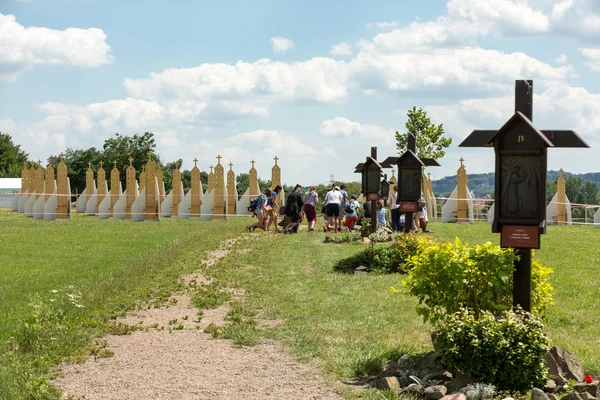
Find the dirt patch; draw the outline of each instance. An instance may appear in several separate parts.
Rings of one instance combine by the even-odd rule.
[[[107,337],[109,349],[115,353],[113,357],[92,359],[80,364],[63,364],[60,376],[54,383],[64,394],[62,398],[84,398],[88,400],[147,399],[279,399],[341,399],[336,393],[326,385],[313,366],[296,362],[274,341],[263,340],[258,346],[247,348],[233,348],[230,340],[215,340],[202,330],[212,323],[221,327],[230,307],[228,302],[213,310],[204,310],[200,323],[187,293],[172,296],[167,307],[131,312],[119,322],[153,328],[146,331],[136,331],[129,335]],[[208,266],[229,254],[229,250],[222,248],[209,253]],[[197,273],[184,276],[184,282],[195,281],[199,284],[211,283],[203,275]],[[279,320],[267,320],[258,322],[262,328],[276,327],[284,322]],[[238,289],[231,289],[234,300],[243,297],[245,291]],[[235,238],[224,245],[231,247],[236,243]]]
[[[303,265],[302,268],[306,275],[310,275],[314,272],[314,268],[312,266],[308,265]]]
[[[220,259],[226,257],[230,252],[230,250],[224,249],[219,249],[210,252],[207,259],[203,262],[206,266],[212,266],[216,264]]]

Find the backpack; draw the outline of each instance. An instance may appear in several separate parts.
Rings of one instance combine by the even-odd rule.
[[[252,199],[247,209],[250,212],[254,212],[256,209],[260,200],[260,196],[255,197],[257,198]]]
[[[353,200],[351,201],[346,203],[345,210],[346,213],[354,213],[355,211],[355,205]]]

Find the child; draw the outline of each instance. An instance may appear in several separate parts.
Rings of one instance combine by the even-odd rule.
[[[378,201],[377,206],[378,210],[377,215],[378,230],[381,229],[385,228],[387,225],[387,210],[383,207],[383,203],[382,201]]]

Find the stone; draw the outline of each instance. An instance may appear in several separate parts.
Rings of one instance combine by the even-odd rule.
[[[398,363],[400,365],[405,365],[409,363],[412,359],[412,358],[409,354],[405,354],[399,358]]]
[[[439,369],[437,370],[422,370],[421,373],[422,376],[426,376],[429,375],[429,379],[434,380],[445,382],[451,381],[453,378],[453,373],[444,369]]]
[[[559,400],[558,396],[556,394],[550,393],[548,394],[547,395],[550,400]]]
[[[575,392],[570,392],[570,393],[562,397],[561,400],[583,400],[581,396]]]
[[[554,380],[559,388],[565,385],[567,382],[565,379],[558,375],[552,375],[551,373],[550,377],[553,381]]]
[[[423,388],[421,385],[413,384],[405,388],[400,389],[397,394],[404,394],[402,393],[417,395],[421,396],[423,392]]]
[[[445,396],[440,399],[442,400],[467,400],[466,395],[462,393],[458,392],[456,392],[449,395],[445,395]]]
[[[450,393],[456,392],[462,389],[470,384],[476,383],[479,381],[477,379],[473,378],[470,374],[466,374],[458,373],[451,381],[446,383],[445,385]]]
[[[546,393],[542,390],[538,388],[533,388],[531,395],[531,400],[549,400],[549,399]]]
[[[591,395],[592,394],[585,392],[581,392],[583,393],[579,393],[579,396],[584,400],[595,400],[596,398],[595,396]]]
[[[555,393],[558,389],[559,388],[557,384],[553,379],[549,379],[546,384],[544,388],[544,391],[547,393]]]
[[[420,362],[421,369],[428,369],[433,370],[444,369],[441,362],[442,358],[439,352],[432,351],[424,355]]]
[[[335,238],[331,236],[326,236],[325,238],[325,242],[328,243],[335,243]]]
[[[400,384],[397,377],[393,376],[389,376],[391,377],[384,377],[379,379],[375,382],[375,386],[377,389],[384,390],[400,390],[401,388]]]
[[[371,243],[371,239],[367,238],[368,237],[363,237],[361,241],[364,243],[369,244]]]
[[[447,388],[445,386],[441,385],[434,385],[436,386],[432,386],[425,388],[423,392],[426,400],[438,400],[445,396],[447,392]]]
[[[368,272],[364,271],[355,271],[354,274],[357,275],[368,275]]]
[[[514,400],[514,398],[510,397],[506,397],[506,398],[501,399],[503,400]]]
[[[574,385],[574,390],[579,393],[588,393],[594,397],[598,396],[598,391],[599,381],[595,380],[597,381],[592,381],[592,383],[579,383]]]
[[[357,271],[366,271],[369,269],[365,266],[361,265],[359,266],[354,270]]]
[[[553,346],[548,353],[544,354],[544,359],[548,367],[550,375],[558,376],[565,381],[572,379],[578,382],[583,382],[585,374],[583,369],[579,361],[576,356],[565,349],[557,346]],[[560,384],[558,380],[556,384]]]

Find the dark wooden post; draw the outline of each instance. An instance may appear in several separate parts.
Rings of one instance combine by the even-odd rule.
[[[531,312],[531,272],[532,264],[531,249],[527,248],[517,248],[514,253],[520,257],[515,263],[515,270],[513,274],[513,307],[516,308],[519,306],[527,312]],[[515,113],[520,112],[532,121],[533,105],[533,80],[517,80],[515,87]],[[546,181],[541,184],[546,184]]]
[[[405,215],[405,222],[404,233],[408,233],[412,231],[413,223],[413,213],[411,212],[406,212]],[[416,154],[416,138],[413,134],[408,134],[407,137],[407,150],[409,150]]]
[[[371,203],[371,223],[372,233],[375,233],[377,230],[377,200],[372,200]],[[371,147],[371,157],[375,160],[377,160],[377,147]]]

